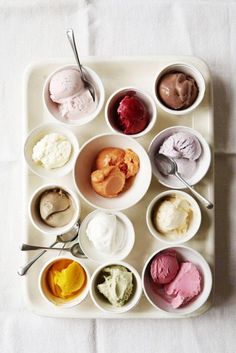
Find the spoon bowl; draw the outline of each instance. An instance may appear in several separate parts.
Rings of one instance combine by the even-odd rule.
[[[159,153],[159,154],[156,155],[155,159],[158,166],[159,171],[164,175],[166,176],[175,174],[178,169],[176,162],[171,158]]]

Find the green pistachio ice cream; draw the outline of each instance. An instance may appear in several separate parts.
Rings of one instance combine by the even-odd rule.
[[[133,276],[131,272],[127,270],[124,266],[116,265],[108,267],[103,269],[105,282],[97,285],[99,292],[104,295],[113,306],[120,307],[124,305],[128,300],[132,294],[133,286]]]

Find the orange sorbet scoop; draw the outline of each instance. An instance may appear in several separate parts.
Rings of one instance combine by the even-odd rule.
[[[110,166],[94,171],[91,175],[91,182],[94,190],[100,195],[106,197],[114,197],[118,195],[123,189],[125,185],[125,173],[121,172],[119,168],[114,166]]]

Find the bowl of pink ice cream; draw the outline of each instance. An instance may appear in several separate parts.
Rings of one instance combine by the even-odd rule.
[[[151,161],[153,173],[160,183],[167,187],[175,189],[184,189],[185,187],[176,177],[175,175],[163,175],[161,172],[158,164],[157,155],[162,154],[175,160],[180,175],[191,185],[197,184],[206,175],[211,163],[211,153],[210,148],[205,138],[197,131],[189,127],[181,126],[174,126],[163,130],[156,135],[149,145],[148,153]]]
[[[85,86],[81,78],[81,75],[76,65],[68,65],[59,68],[48,77],[45,83],[43,91],[43,99],[48,112],[59,122],[74,126],[80,126],[90,122],[98,116],[103,106],[105,98],[105,91],[100,77],[91,69],[87,67],[83,67],[86,78],[92,84],[95,89],[95,98],[92,97],[89,91]]]
[[[212,289],[212,273],[209,265],[201,254],[191,248],[184,246],[176,246],[163,248],[153,253],[146,262],[142,274],[143,289],[146,297],[153,306],[159,310],[169,313],[179,315],[185,315],[193,313],[202,307],[208,299]]]

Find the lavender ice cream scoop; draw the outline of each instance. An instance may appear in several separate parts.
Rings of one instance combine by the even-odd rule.
[[[178,168],[179,173],[186,178],[190,178],[194,173],[196,169],[196,162],[199,158],[202,152],[202,148],[200,143],[196,136],[187,132],[181,131],[172,135],[165,139],[158,152],[172,158],[176,161]]]
[[[174,158],[185,158],[191,160],[196,160],[200,157],[202,150],[199,140],[193,134],[185,132],[179,132],[174,134],[167,138],[161,146],[159,152],[167,156]]]

